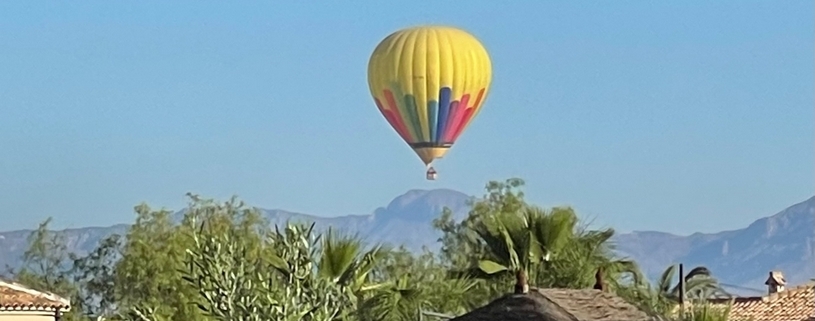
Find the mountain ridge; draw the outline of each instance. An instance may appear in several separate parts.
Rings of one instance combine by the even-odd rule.
[[[617,234],[613,239],[617,254],[636,260],[649,278],[654,279],[670,264],[681,262],[688,266],[705,265],[724,282],[745,287],[760,288],[770,269],[782,269],[791,285],[807,281],[815,272],[815,206],[815,196],[806,200],[795,204],[773,215],[759,219],[743,228],[710,233],[698,232],[683,236],[671,233],[649,230]],[[432,229],[431,223],[445,207],[450,209],[456,219],[463,219],[469,211],[468,201],[474,197],[451,189],[411,189],[370,213],[329,217],[291,212],[281,209],[259,209],[271,224],[284,224],[287,220],[313,222],[319,231],[329,226],[360,235],[368,242],[402,244],[415,252],[427,247],[434,250],[438,248],[436,241],[440,234]],[[69,250],[82,254],[95,247],[99,240],[113,233],[125,234],[129,224],[118,224],[107,227],[85,227],[59,230],[65,236]],[[0,232],[0,265],[17,266],[26,245],[26,238],[32,229]]]

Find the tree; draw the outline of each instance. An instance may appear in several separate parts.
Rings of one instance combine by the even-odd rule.
[[[570,207],[541,208],[525,202],[521,179],[509,179],[502,182],[488,182],[484,197],[470,201],[472,208],[464,220],[456,221],[448,208],[432,223],[441,233],[441,252],[412,253],[403,248],[364,244],[359,237],[337,233],[332,228],[322,235],[314,230],[314,224],[286,224],[272,228],[257,209],[251,208],[233,198],[223,203],[188,195],[191,201],[183,213],[175,214],[165,210],[153,210],[145,204],[137,205],[135,222],[124,236],[114,235],[102,240],[87,256],[78,258],[67,251],[65,240],[47,229],[48,220],[31,235],[23,267],[15,274],[27,284],[72,297],[77,309],[129,321],[202,320],[269,320],[402,321],[421,319],[423,311],[458,316],[504,294],[514,285],[518,292],[525,292],[529,286],[577,288],[590,288],[599,269],[610,289],[651,311],[668,311],[678,290],[671,282],[652,285],[644,281],[635,262],[614,256],[612,240],[614,229],[589,229]],[[688,276],[688,297],[704,299],[717,289],[705,269],[692,269]]]
[[[524,194],[520,189],[524,184],[523,180],[516,178],[511,178],[503,182],[491,181],[485,185],[486,193],[481,199],[468,201],[471,208],[466,218],[460,222],[455,222],[449,209],[445,209],[438,218],[433,221],[433,227],[442,232],[442,237],[438,240],[441,244],[441,255],[444,263],[450,267],[458,269],[467,268],[478,263],[478,258],[487,254],[486,244],[480,241],[475,229],[482,219],[496,213],[511,213],[519,211],[527,205],[523,199]]]
[[[200,310],[188,303],[197,295],[197,290],[181,279],[181,271],[184,267],[185,250],[192,246],[192,240],[184,231],[189,228],[174,224],[171,212],[164,210],[153,211],[144,203],[135,208],[137,215],[136,222],[129,229],[122,247],[121,258],[116,264],[115,271],[114,291],[118,308],[122,311],[129,311],[136,309],[153,311],[154,320],[201,320],[203,317]]]
[[[530,283],[542,287],[586,288],[594,283],[595,274],[600,270],[612,289],[616,290],[641,280],[641,274],[635,262],[614,256],[610,240],[614,234],[613,229],[593,230],[582,226],[575,212],[570,207],[557,207],[548,210],[525,203],[522,190],[523,181],[519,179],[509,179],[503,182],[491,182],[486,185],[487,195],[472,203],[472,209],[467,218],[457,223],[448,210],[434,221],[434,227],[443,233],[441,238],[443,262],[453,270],[455,276],[474,276],[484,280],[471,292],[485,302],[503,294],[509,285],[513,283],[517,292],[525,292]]]
[[[80,301],[86,314],[102,316],[110,315],[116,312],[116,300],[115,291],[116,285],[115,264],[121,257],[121,250],[122,240],[120,235],[115,234],[107,237],[100,241],[99,245],[85,257],[78,258],[73,261],[72,273],[74,276],[74,280],[80,289]]]
[[[276,228],[274,232],[265,231],[246,224],[218,225],[218,217],[235,217],[234,213],[246,211],[241,204],[233,201],[221,205],[208,202],[195,204],[191,208],[192,225],[197,227],[190,233],[194,244],[187,250],[184,262],[187,267],[183,272],[183,279],[198,291],[198,297],[192,300],[205,315],[223,321],[297,320],[332,320],[347,314],[349,300],[338,283],[331,279],[318,277],[316,270],[316,264],[318,239],[313,233],[313,225],[288,225],[281,231]]]
[[[369,277],[378,260],[382,259],[388,249],[378,245],[367,251],[363,252],[363,242],[356,236],[342,235],[330,228],[322,238],[318,268],[319,276],[335,283],[343,289],[353,301],[355,305],[365,292],[384,286],[384,283],[372,284]]]
[[[684,292],[684,298],[688,300],[699,300],[706,299],[715,295],[728,295],[719,285],[717,280],[713,277],[709,269],[703,266],[697,266],[690,270],[684,277],[685,285]],[[659,294],[672,301],[679,301],[681,289],[678,281],[674,285],[674,278],[678,269],[678,265],[674,264],[666,268],[663,272],[657,284],[659,290]]]
[[[634,286],[623,288],[620,294],[625,298],[643,310],[659,315],[670,315],[679,302],[680,289],[679,282],[674,280],[678,266],[670,265],[665,269],[656,283],[642,282]],[[692,302],[703,303],[709,298],[720,295],[727,297],[731,296],[720,287],[708,269],[703,266],[699,266],[692,269],[685,275],[685,298]],[[705,308],[702,314],[693,314],[693,318],[708,315]],[[719,314],[716,318],[722,317]]]
[[[543,262],[549,262],[553,253],[559,252],[566,244],[574,239],[574,230],[577,218],[572,209],[558,209],[548,212],[538,207],[528,206],[516,212],[499,212],[485,217],[476,225],[475,230],[489,250],[489,256],[479,262],[479,270],[490,275],[502,272],[508,272],[514,274],[516,280],[515,293],[526,293],[529,289],[529,273],[539,271],[536,266]]]
[[[537,285],[548,287],[584,288],[592,286],[595,281],[595,274],[601,269],[606,285],[612,289],[616,290],[625,285],[639,284],[643,279],[640,269],[634,261],[616,257],[613,253],[613,246],[610,241],[614,234],[614,229],[591,230],[583,226],[577,228],[569,241],[564,243],[563,247],[552,258],[546,265],[545,270],[537,273]]]
[[[241,255],[233,258],[249,262],[262,256],[261,241],[268,227],[255,210],[247,208],[233,199],[223,204],[201,199],[189,194],[190,202],[178,224],[174,222],[178,219],[166,210],[153,211],[145,203],[136,207],[137,218],[135,223],[128,231],[122,250],[122,257],[116,264],[114,271],[115,296],[118,309],[116,315],[122,320],[156,321],[167,320],[212,320],[200,307],[202,289],[185,277],[189,277],[189,250],[212,247],[217,258],[223,258],[219,251],[228,248],[241,250]],[[207,222],[205,236],[199,235],[202,220]],[[229,234],[229,238],[206,239],[209,236],[219,236]],[[227,271],[219,269],[218,273]]]
[[[72,282],[71,271],[71,262],[75,255],[67,250],[64,236],[48,229],[53,218],[49,217],[39,224],[38,228],[30,233],[27,239],[28,246],[23,255],[23,264],[19,269],[11,271],[13,278],[20,283],[37,290],[51,292],[75,302],[79,301],[79,288]],[[79,304],[65,316],[65,320],[78,320],[82,315],[82,308]]]
[[[475,300],[472,291],[476,284],[473,280],[464,279],[447,278],[447,269],[437,260],[436,254],[426,250],[419,256],[413,254],[403,247],[385,253],[371,274],[374,281],[385,285],[374,290],[362,303],[357,315],[360,320],[399,320],[410,321],[421,319],[421,311],[430,311],[456,315],[462,314],[478,305],[479,301]]]

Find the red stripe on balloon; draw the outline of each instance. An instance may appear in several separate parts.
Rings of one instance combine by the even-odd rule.
[[[469,99],[470,95],[468,94],[464,94],[451,112],[450,122],[446,128],[446,132],[444,138],[444,142],[451,143],[455,141],[455,136],[457,125],[461,120],[465,113]]]
[[[465,115],[468,108],[469,101],[470,97],[470,94],[466,94],[462,96],[462,97],[456,113],[453,118],[451,125],[450,123],[450,128],[447,134],[446,141],[447,142],[451,143],[455,142],[455,135],[458,127]]]
[[[394,127],[399,135],[407,142],[411,141],[410,140],[410,137],[408,132],[403,128],[401,128],[397,126],[398,127]],[[393,123],[397,121],[394,119],[399,118],[393,112],[388,110],[389,111],[385,111],[386,115],[387,115],[386,118],[390,118],[389,123],[393,124]]]
[[[480,104],[483,98],[484,93],[485,89],[482,88],[479,92],[475,101],[473,105],[467,108],[461,120],[455,127],[455,131],[453,137],[453,141],[457,140],[457,139],[461,134],[463,132],[464,128],[473,116],[474,116],[476,109]]]
[[[457,140],[459,136],[463,131],[464,127],[466,126],[467,122],[472,116],[474,114],[475,108],[470,108],[465,111],[464,116],[462,119],[461,123],[459,123],[456,129],[456,131],[453,137],[453,141]]]
[[[395,119],[395,116],[393,112],[384,108],[383,107],[380,100],[378,98],[374,98],[376,104],[381,113],[385,117],[388,122],[395,130],[399,136],[406,140],[408,136],[406,136],[404,130],[400,127],[398,123]]]
[[[404,133],[403,137],[408,143],[412,143],[413,141],[412,137],[409,130],[408,130],[403,121],[403,117],[400,113],[399,109],[393,94],[391,91],[387,89],[383,91],[388,104],[389,110],[393,115],[394,123],[392,123],[393,126]]]
[[[447,118],[445,122],[444,131],[441,136],[441,142],[447,142],[452,135],[455,116],[458,110],[460,105],[459,101],[452,101],[448,110]]]

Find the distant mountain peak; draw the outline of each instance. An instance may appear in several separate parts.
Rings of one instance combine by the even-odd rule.
[[[385,207],[381,207],[376,210],[374,214],[377,218],[387,219],[396,218],[413,221],[418,220],[431,220],[439,215],[446,206],[456,213],[460,212],[467,207],[467,202],[471,197],[456,190],[442,188],[429,190],[419,189],[413,189],[395,198]]]
[[[412,203],[418,202],[443,203],[448,200],[453,199],[468,199],[469,196],[461,192],[450,189],[433,189],[429,190],[421,189],[412,189],[392,200],[386,208],[391,209],[407,206]]]

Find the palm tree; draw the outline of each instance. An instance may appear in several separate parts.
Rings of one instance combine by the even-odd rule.
[[[381,281],[381,286],[365,295],[357,312],[357,318],[362,321],[375,320],[386,320],[390,321],[403,320],[415,320],[420,319],[421,311],[426,311],[456,314],[462,314],[477,306],[481,303],[474,299],[471,290],[475,285],[475,281],[465,278],[446,278],[446,270],[438,261],[434,253],[427,251],[416,257],[401,246],[400,249],[388,251],[387,256],[378,262],[377,267],[371,274],[374,282]]]
[[[368,284],[369,276],[376,264],[388,250],[382,246],[378,245],[363,253],[364,246],[361,240],[355,236],[337,234],[330,227],[323,238],[321,243],[317,275],[339,285],[350,292],[352,298],[356,300],[365,292],[385,285],[383,284]]]
[[[525,209],[525,214],[527,218],[531,223],[531,227],[535,238],[541,248],[542,254],[542,261],[549,262],[553,253],[563,248],[576,237],[574,233],[578,222],[577,214],[570,208],[555,208],[548,212],[538,207],[529,207]]]
[[[629,283],[638,284],[644,279],[638,266],[634,261],[616,257],[613,252],[614,246],[611,240],[614,234],[614,229],[591,230],[581,227],[572,236],[570,241],[566,242],[553,259],[542,266],[536,281],[539,285],[544,285],[550,287],[573,288],[587,288],[596,282],[595,277],[598,271],[602,269],[602,275],[607,287],[614,289],[620,288],[621,283]]]
[[[680,290],[679,282],[674,283],[675,276],[678,268],[678,265],[670,265],[663,272],[655,284],[651,284],[646,282],[624,289],[623,295],[628,297],[642,309],[660,315],[666,315],[670,314],[679,302]],[[690,300],[704,300],[716,295],[730,296],[730,294],[723,290],[707,268],[703,266],[697,266],[692,269],[685,276],[685,299]]]
[[[548,212],[538,207],[525,207],[517,212],[500,212],[485,217],[472,228],[487,248],[487,257],[478,262],[478,269],[488,275],[495,275],[509,273],[515,275],[515,293],[527,293],[529,289],[529,272],[536,271],[531,268],[542,262],[548,262],[553,254],[565,246],[572,238],[577,219],[573,211],[558,209]]]
[[[718,281],[712,276],[710,270],[703,266],[697,266],[692,269],[684,276],[685,286],[685,299],[694,300],[705,299],[715,295],[721,294],[728,295],[719,285]],[[657,289],[659,290],[659,294],[672,301],[679,301],[680,295],[680,285],[678,281],[674,286],[674,277],[679,266],[674,264],[664,270],[657,284]]]

